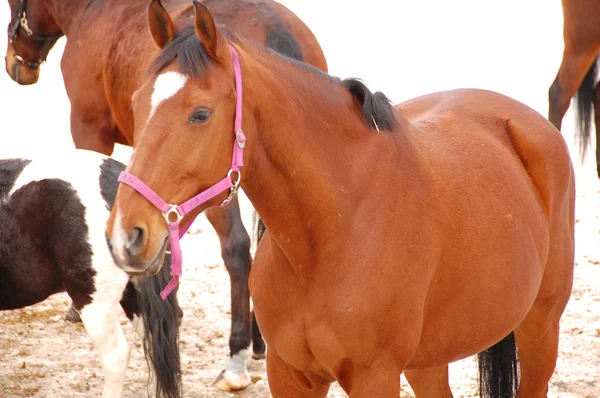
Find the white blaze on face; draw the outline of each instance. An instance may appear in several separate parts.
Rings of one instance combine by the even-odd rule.
[[[186,75],[172,71],[168,71],[158,76],[154,84],[154,90],[151,97],[151,110],[148,119],[152,117],[161,102],[173,96],[183,88],[188,78]]]

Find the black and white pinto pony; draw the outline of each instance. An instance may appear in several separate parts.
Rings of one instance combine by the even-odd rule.
[[[80,315],[86,330],[98,351],[104,374],[103,397],[119,397],[123,391],[130,350],[119,322],[119,304],[132,322],[143,342],[146,358],[150,365],[156,396],[174,397],[180,395],[181,375],[178,345],[178,325],[182,314],[174,293],[164,302],[158,294],[169,281],[169,263],[165,264],[160,273],[148,278],[131,278],[115,265],[105,238],[105,225],[116,195],[118,174],[126,167],[117,161],[94,152],[74,150],[73,155],[32,160],[26,159],[12,159],[0,160],[0,310],[11,310],[35,304],[58,292],[66,291]]]

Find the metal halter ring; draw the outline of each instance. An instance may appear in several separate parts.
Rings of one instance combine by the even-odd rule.
[[[162,213],[168,224],[175,222],[179,224],[183,217],[179,212],[177,208],[178,206],[173,204],[169,204],[169,208],[166,212]],[[175,214],[177,218],[175,221],[171,221],[170,216],[171,214]]]
[[[241,172],[238,170],[236,170],[230,169],[227,174],[227,177],[231,180],[232,184],[232,188],[234,188],[237,190],[241,180]],[[237,173],[237,179],[234,181],[231,176],[233,172]]]

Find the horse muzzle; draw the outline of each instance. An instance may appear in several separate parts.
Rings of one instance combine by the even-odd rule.
[[[20,56],[16,54],[9,44],[5,59],[6,71],[13,81],[21,85],[30,85],[35,84],[39,80],[40,70],[39,64],[37,67],[33,67],[20,60]]]

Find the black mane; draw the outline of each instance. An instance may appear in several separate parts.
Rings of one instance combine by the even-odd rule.
[[[381,131],[392,131],[396,125],[392,102],[381,92],[372,93],[361,80],[353,78],[341,80],[326,73],[311,65],[295,59],[292,54],[282,54],[270,48],[254,47],[258,50],[278,57],[294,65],[342,86],[354,96],[362,106],[363,119],[370,128],[377,128]],[[149,69],[150,74],[156,74],[166,67],[177,57],[179,72],[199,78],[213,60],[207,54],[203,45],[197,36],[193,26],[187,26],[179,31],[174,38],[161,51],[152,63]],[[224,27],[220,26],[221,33],[228,39],[238,42],[239,38]]]
[[[396,125],[396,121],[394,117],[394,112],[393,105],[386,95],[379,91],[372,93],[364,83],[360,79],[352,78],[342,80],[342,86],[348,90],[362,105],[363,117],[367,124],[371,128],[376,128],[382,131],[392,131]]]
[[[179,70],[183,74],[199,77],[213,60],[208,56],[203,45],[197,36],[193,26],[187,26],[179,31],[173,39],[161,50],[159,54],[152,63],[149,69],[149,74],[156,74],[166,67],[177,57]]]

